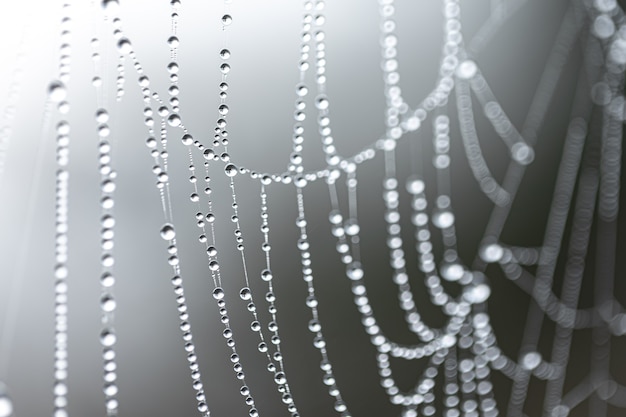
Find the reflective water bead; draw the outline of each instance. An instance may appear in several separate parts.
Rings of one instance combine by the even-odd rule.
[[[323,95],[321,95],[316,98],[316,103],[315,101],[316,107],[320,110],[324,110],[328,109],[329,105],[329,102],[327,97]]]
[[[178,37],[174,36],[170,36],[167,41],[168,45],[172,48],[177,48],[179,45],[179,41]]]
[[[285,384],[287,381],[285,374],[282,372],[277,372],[274,377],[274,381],[278,384]]]
[[[225,295],[224,290],[220,287],[216,287],[213,292],[213,296],[216,300],[220,300],[223,299]]]
[[[168,241],[174,239],[175,235],[176,235],[175,230],[172,224],[168,223],[167,223],[162,226],[162,227],[160,231],[160,234],[163,239]]]
[[[100,303],[101,307],[102,310],[106,312],[111,312],[115,310],[116,308],[116,302],[114,298],[110,295],[104,295],[101,299]]]
[[[456,72],[457,77],[463,79],[468,80],[472,78],[477,74],[478,68],[475,62],[471,60],[467,60],[458,65]]]
[[[119,52],[124,55],[130,54],[132,51],[132,45],[130,41],[127,38],[123,37],[118,41],[117,46]]]
[[[503,249],[499,244],[494,243],[483,246],[480,251],[480,256],[483,260],[483,261],[491,263],[501,261],[499,260],[503,257],[504,251]]]
[[[440,211],[435,213],[432,217],[432,221],[435,226],[439,228],[446,228],[451,227],[454,223],[455,218],[453,213],[449,211]]]
[[[174,113],[170,115],[167,120],[168,124],[173,127],[177,127],[181,125],[181,119],[179,115],[175,113]]]
[[[231,68],[229,64],[225,63],[224,63],[220,65],[220,72],[223,74],[227,74],[230,72]]]
[[[261,274],[261,278],[265,281],[270,281],[273,279],[273,275],[271,271],[268,269],[264,269]]]
[[[237,167],[233,164],[227,164],[225,168],[225,172],[228,177],[234,177],[236,174],[237,176],[238,171]]]
[[[243,300],[249,300],[252,298],[252,294],[250,289],[249,287],[245,287],[241,289],[240,294],[240,298]]]
[[[58,80],[55,80],[50,83],[48,87],[48,97],[54,102],[58,103],[63,101],[67,96],[67,90],[64,83]]]
[[[103,346],[108,347],[114,345],[116,341],[116,337],[114,332],[110,329],[106,329],[104,330],[103,330],[100,336],[100,341]]]
[[[527,370],[532,370],[536,368],[541,362],[541,355],[537,352],[527,352],[522,358],[522,367],[523,367]]]
[[[222,24],[226,26],[231,24],[233,19],[232,20],[232,16],[228,14],[224,14],[221,19],[222,23]]]

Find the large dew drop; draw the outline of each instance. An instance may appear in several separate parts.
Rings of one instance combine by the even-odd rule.
[[[168,223],[164,224],[160,231],[160,234],[163,239],[168,241],[174,239],[175,235],[176,235],[175,230],[172,224]]]
[[[236,166],[233,164],[227,164],[225,168],[225,172],[228,177],[233,177],[236,175],[237,175],[238,170]]]
[[[64,100],[67,96],[67,90],[65,86],[61,81],[55,80],[50,83],[48,89],[48,95],[50,99],[54,102],[58,103]]]

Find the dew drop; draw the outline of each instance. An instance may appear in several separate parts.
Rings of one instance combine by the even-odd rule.
[[[173,127],[177,127],[181,125],[181,119],[179,115],[175,113],[172,113],[168,118],[167,120],[169,125]]]
[[[322,95],[323,96],[318,96],[315,103],[317,108],[320,110],[324,110],[328,109],[329,105],[329,101],[327,97]]]
[[[160,231],[160,234],[163,239],[168,241],[174,239],[175,235],[176,235],[175,230],[172,224],[168,223],[164,224]]]
[[[272,280],[273,279],[273,275],[271,271],[268,269],[264,269],[261,274],[261,278],[265,281],[267,282]]]
[[[282,372],[277,372],[274,377],[275,382],[278,384],[284,384],[288,381],[287,380],[284,373]]]
[[[114,345],[116,341],[116,337],[112,330],[110,329],[107,329],[103,330],[100,336],[100,341],[102,345],[106,347],[110,347]]]
[[[226,14],[222,16],[221,20],[223,24],[223,25],[227,26],[231,24],[232,22],[232,16],[228,14]]]
[[[238,171],[237,167],[233,164],[227,164],[225,168],[225,172],[228,177],[234,177],[236,174],[237,176]]]
[[[51,101],[59,103],[62,102],[67,96],[67,90],[63,82],[56,80],[50,83],[48,87],[48,95]]]
[[[498,262],[502,257],[504,253],[503,248],[499,244],[493,243],[484,246],[480,252],[480,256],[484,261],[489,263]]]
[[[477,66],[475,62],[471,60],[466,60],[460,64],[457,68],[456,74],[458,78],[468,80],[474,77],[478,70]]]
[[[531,163],[534,159],[534,151],[531,147],[526,144],[521,142],[516,142],[511,148],[511,155],[513,159],[517,162],[522,165],[527,165]]]
[[[419,194],[424,191],[425,187],[424,181],[415,177],[411,177],[407,180],[406,187],[407,190],[410,194],[415,195]]]
[[[444,229],[445,228],[451,227],[454,223],[455,218],[453,213],[449,211],[441,211],[434,214],[432,218],[433,223],[436,227]]]
[[[175,36],[170,36],[167,41],[167,42],[171,49],[172,48],[177,48],[179,45],[179,38]]]
[[[222,49],[219,54],[222,59],[226,59],[230,58],[231,54],[229,50],[230,49]]]
[[[252,294],[250,289],[249,287],[245,287],[241,289],[240,294],[240,298],[243,300],[249,300],[252,298]]]
[[[541,362],[541,355],[537,352],[528,352],[523,356],[522,361],[522,367],[523,367],[527,370],[532,370],[536,368]]]
[[[213,295],[214,299],[219,300],[223,299],[225,295],[224,290],[220,287],[216,287],[213,292]]]
[[[225,115],[228,114],[229,110],[229,107],[225,104],[223,104],[218,107],[218,111],[221,115]]]
[[[131,53],[132,51],[132,45],[130,41],[126,38],[122,38],[118,41],[117,46],[118,50],[121,54],[126,55]]]
[[[489,286],[485,284],[478,284],[465,292],[465,297],[469,303],[477,304],[485,302],[489,297],[491,293],[491,290]]]
[[[116,308],[116,303],[115,299],[111,296],[110,295],[106,295],[101,298],[101,300],[100,304],[103,311],[108,312],[113,312]]]

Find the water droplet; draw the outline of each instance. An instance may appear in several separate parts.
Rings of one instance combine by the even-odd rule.
[[[175,113],[172,113],[168,118],[167,120],[169,125],[173,127],[177,127],[181,125],[181,119],[179,115]]]
[[[439,228],[446,228],[451,227],[454,223],[455,218],[453,213],[449,211],[439,211],[432,216],[432,221],[435,226]]]
[[[224,48],[226,49],[222,49],[219,54],[222,59],[226,59],[230,58],[231,54],[229,50],[229,49]]]
[[[271,281],[273,278],[272,272],[268,269],[264,269],[261,274],[261,278],[265,281]]]
[[[457,264],[449,264],[441,267],[441,273],[442,277],[448,281],[456,281],[460,280],[463,276],[465,271],[461,265]]]
[[[456,74],[458,78],[467,80],[472,78],[477,74],[478,68],[475,62],[471,60],[466,60],[460,64],[457,68]]]
[[[536,368],[541,362],[541,355],[537,352],[528,352],[523,356],[522,361],[522,367],[523,367],[527,370],[532,370]]]
[[[516,142],[511,148],[511,155],[513,159],[517,162],[522,165],[527,165],[531,163],[534,159],[534,150],[529,146],[525,143],[521,142]]]
[[[175,36],[170,36],[167,41],[167,42],[171,49],[172,48],[177,48],[179,45],[179,38]]]
[[[285,384],[287,381],[285,374],[282,372],[277,372],[274,377],[275,382],[278,384]]]
[[[359,280],[363,278],[364,274],[364,272],[362,268],[360,263],[356,262],[354,262],[348,266],[346,272],[348,277],[352,280]]]
[[[237,176],[238,171],[237,167],[233,164],[227,164],[225,168],[225,172],[228,177],[234,177],[236,174]]]
[[[226,14],[221,17],[222,24],[226,26],[231,24],[232,22],[232,16],[228,14]]]
[[[307,95],[308,93],[308,88],[307,86],[303,84],[299,84],[296,88],[296,92],[298,96],[303,97]]]
[[[216,287],[213,292],[213,296],[216,300],[220,300],[223,299],[225,295],[224,290],[220,287]]]
[[[416,177],[411,177],[407,179],[406,188],[409,193],[413,195],[416,195],[421,193],[424,191],[425,187],[424,181]]]
[[[110,329],[107,329],[103,330],[100,336],[100,341],[102,345],[106,347],[110,347],[114,345],[116,341],[116,337],[114,332]]]
[[[503,248],[499,244],[494,243],[483,246],[480,252],[480,256],[484,261],[489,263],[498,262],[502,257],[504,253]]]
[[[101,304],[100,304],[103,311],[108,312],[113,312],[116,308],[116,303],[115,299],[111,296],[110,295],[106,295],[101,298]]]
[[[491,293],[490,287],[485,284],[479,284],[465,291],[465,296],[466,300],[471,303],[477,304],[485,302],[489,297]]]
[[[118,0],[102,0],[101,5],[104,10],[110,13],[111,12],[116,12],[119,8],[119,4]]]
[[[597,16],[593,24],[593,31],[596,36],[601,39],[607,39],[611,37],[615,32],[615,25],[613,21],[607,14],[602,14]]]
[[[104,109],[98,109],[96,112],[96,121],[99,123],[104,123],[108,122],[109,118],[109,116],[108,112]]]
[[[223,74],[227,74],[230,72],[231,68],[229,64],[227,63],[222,63],[220,66],[220,72]]]
[[[316,107],[320,110],[324,110],[328,109],[329,105],[329,101],[327,97],[322,95],[316,98],[316,103],[315,101]]]
[[[175,235],[176,235],[175,230],[173,225],[169,223],[165,223],[167,224],[164,224],[160,231],[160,234],[163,239],[168,241],[174,239]]]
[[[225,115],[228,114],[229,110],[229,107],[225,104],[223,104],[218,107],[218,111],[221,115]]]
[[[59,103],[62,102],[67,96],[67,90],[64,83],[60,81],[56,80],[50,83],[48,87],[48,95],[51,101]]]
[[[118,42],[117,47],[119,52],[124,55],[130,54],[132,51],[132,45],[130,41],[126,38],[121,38]]]
[[[252,294],[250,289],[249,287],[245,287],[241,289],[240,294],[240,298],[243,300],[249,300],[252,298]]]

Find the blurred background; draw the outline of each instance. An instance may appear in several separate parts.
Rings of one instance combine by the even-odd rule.
[[[99,182],[95,112],[97,105],[89,41],[97,31],[101,36],[104,89],[110,118],[113,164],[118,173],[116,201],[117,348],[120,416],[196,415],[194,395],[179,329],[165,242],[158,235],[164,221],[143,125],[141,93],[132,66],[127,63],[125,93],[122,102],[115,102],[116,52],[109,22],[102,22],[98,4],[73,5],[72,74],[68,92],[71,122],[69,296],[70,415],[104,415],[100,335],[100,293]],[[0,322],[5,325],[0,353],[7,365],[0,375],[14,401],[16,416],[50,415],[52,409],[54,216],[54,134],[41,129],[48,84],[57,75],[61,2],[15,2],[6,3],[0,16],[0,108],[15,104],[11,139],[0,184]],[[229,96],[229,151],[234,163],[261,172],[283,173],[289,160],[302,12],[300,2],[238,0],[231,5],[233,20],[225,39],[232,53]],[[378,378],[374,350],[360,323],[327,220],[330,204],[324,182],[312,183],[304,192],[321,318],[339,387],[354,416],[397,416],[401,409],[390,404]],[[380,61],[378,4],[359,0],[326,3],[327,76],[333,130],[339,154],[350,156],[383,136],[385,103]],[[169,174],[185,290],[209,407],[214,416],[247,415],[225,344],[203,246],[198,243],[188,173],[187,149],[179,143],[180,132],[171,131]],[[268,187],[273,272],[283,353],[292,392],[302,415],[333,415],[333,404],[321,380],[318,353],[307,328],[306,285],[301,278],[295,221],[297,210],[294,187],[274,184]],[[568,2],[529,0],[474,59],[514,125],[521,127]],[[183,0],[178,23],[181,115],[195,138],[210,144],[217,112],[223,6],[221,2],[197,2]],[[568,62],[537,144],[535,162],[529,167],[501,239],[509,245],[541,246],[582,53],[578,45]],[[359,169],[359,215],[369,297],[386,334],[396,342],[417,343],[417,339],[406,329],[388,264],[382,192],[383,160],[380,154]],[[248,330],[251,318],[238,296],[244,278],[230,220],[230,192],[225,181],[214,182],[220,261],[235,337],[246,375],[261,415],[287,416],[262,354],[256,351],[257,336]],[[398,48],[403,96],[414,106],[434,87],[439,67],[443,20],[440,1],[397,1]],[[170,23],[169,1],[121,1],[122,26],[156,91],[167,97]],[[455,209],[460,256],[471,265],[493,204],[479,190],[467,163],[451,104],[452,205]],[[496,265],[486,269],[492,291],[488,308],[502,351],[516,359],[530,297],[504,277]],[[263,265],[259,184],[241,175],[236,177],[240,212],[253,291],[266,292],[259,275]],[[399,144],[398,163],[400,181],[411,175],[417,154],[428,182],[435,180],[429,128],[406,136]],[[481,113],[476,112],[482,150],[495,177],[501,179],[509,161],[508,151]],[[565,391],[579,383],[592,369],[591,330],[576,331]],[[406,222],[405,250],[415,278],[415,297],[425,322],[439,327],[445,318],[431,303],[417,269],[410,222]],[[461,0],[464,37],[470,40],[489,16],[493,0]],[[400,387],[409,391],[418,380],[426,362],[393,360],[392,365]],[[323,155],[312,116],[303,158],[306,170],[323,168]],[[545,384],[533,378],[525,411],[528,416],[540,416]],[[511,382],[496,371],[492,376],[501,410],[506,410]],[[610,367],[615,380],[626,384],[626,362],[616,353]],[[548,358],[555,325],[546,319],[539,346]],[[621,260],[616,271],[615,296],[624,304],[624,264]],[[580,307],[592,306],[592,277],[586,277]],[[402,193],[403,219],[409,219],[410,197]],[[611,341],[615,353],[625,349],[623,337]],[[585,401],[571,415],[588,415]],[[609,408],[609,416],[623,416],[624,410]],[[620,239],[617,254],[625,250]],[[17,85],[20,94],[10,98]]]

